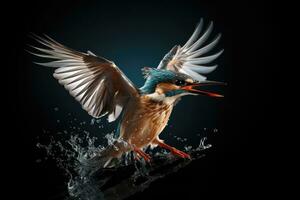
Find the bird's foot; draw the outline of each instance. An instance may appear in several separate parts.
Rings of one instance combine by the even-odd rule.
[[[133,150],[135,153],[136,151],[137,156],[139,156],[143,158],[146,162],[150,162],[151,158],[151,157],[140,149],[135,147]]]
[[[190,155],[186,153],[175,148],[173,148],[172,150],[171,148],[171,153],[174,155],[176,155],[180,157],[185,158],[191,159]]]
[[[173,147],[162,142],[158,140],[156,142],[160,147],[170,150],[173,155],[176,155],[180,157],[185,158],[191,159],[190,155]]]

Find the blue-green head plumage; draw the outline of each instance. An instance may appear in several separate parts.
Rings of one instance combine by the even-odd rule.
[[[158,83],[171,83],[176,84],[181,81],[182,83],[187,79],[191,79],[191,77],[187,76],[187,75],[168,70],[153,68],[143,68],[143,72],[144,76],[146,79],[145,83],[140,89],[141,93],[144,94],[150,94],[154,92]],[[173,96],[181,93],[186,91],[182,90],[175,90],[167,93],[166,92],[166,96]]]

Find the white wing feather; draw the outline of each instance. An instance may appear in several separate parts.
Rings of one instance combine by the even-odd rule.
[[[218,34],[212,41],[205,45],[206,42],[209,38],[213,29],[213,22],[211,22],[206,30],[201,34],[203,26],[203,20],[201,19],[195,30],[192,35],[185,44],[181,47],[178,45],[174,46],[164,57],[157,68],[161,69],[165,69],[174,71],[186,74],[190,76],[196,80],[201,82],[207,79],[203,74],[207,74],[213,72],[217,67],[217,65],[209,66],[205,65],[212,62],[222,54],[224,50],[220,50],[220,51],[211,55],[202,56],[212,51],[217,44],[221,38],[221,34]]]
[[[44,58],[52,59],[53,61],[41,63],[35,63],[44,66],[56,68],[53,76],[57,79],[59,83],[63,85],[75,99],[81,103],[83,109],[87,111],[92,116],[97,118],[108,114],[108,118],[109,122],[116,120],[129,100],[137,96],[138,92],[134,85],[131,82],[120,70],[114,63],[104,58],[97,56],[91,52],[84,53],[73,50],[55,41],[46,35],[45,38],[33,35],[34,39],[47,48],[42,48],[31,46],[34,49],[39,51],[39,53],[29,52],[35,55]]]

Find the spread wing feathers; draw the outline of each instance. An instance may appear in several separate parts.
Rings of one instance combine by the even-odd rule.
[[[52,61],[43,63],[36,63],[43,66],[44,66],[57,68],[53,75],[69,92],[76,100],[80,102],[84,110],[85,110],[92,116],[98,118],[108,114],[108,121],[110,122],[115,120],[120,114],[123,108],[131,98],[135,98],[138,94],[138,91],[128,78],[126,77],[114,63],[102,57],[98,57],[89,51],[86,53],[79,52],[71,49],[55,41],[48,36],[42,37],[33,34],[33,38],[41,44],[42,44],[44,48],[30,46],[34,49],[38,51],[38,53],[30,52],[34,55],[44,58],[52,59]]]
[[[213,71],[217,68],[217,65],[209,66],[205,65],[213,61],[222,54],[223,50],[211,55],[205,55],[213,49],[221,38],[221,34],[219,34],[209,43],[205,45],[205,44],[209,37],[213,29],[213,22],[211,22],[205,31],[201,34],[203,26],[203,20],[201,19],[194,32],[185,45],[181,47],[178,45],[174,46],[164,57],[157,68],[161,69],[165,69],[174,71],[186,74],[199,81],[203,81],[207,78],[201,74],[207,74]]]

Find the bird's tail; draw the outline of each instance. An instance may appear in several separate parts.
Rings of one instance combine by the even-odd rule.
[[[99,170],[103,168],[109,168],[114,167],[118,160],[122,155],[124,153],[129,150],[128,145],[127,146],[124,142],[116,141],[113,144],[109,145],[103,150],[98,154],[91,158],[85,160],[81,162],[79,167],[80,169],[80,174],[84,176],[92,175],[93,174]]]

